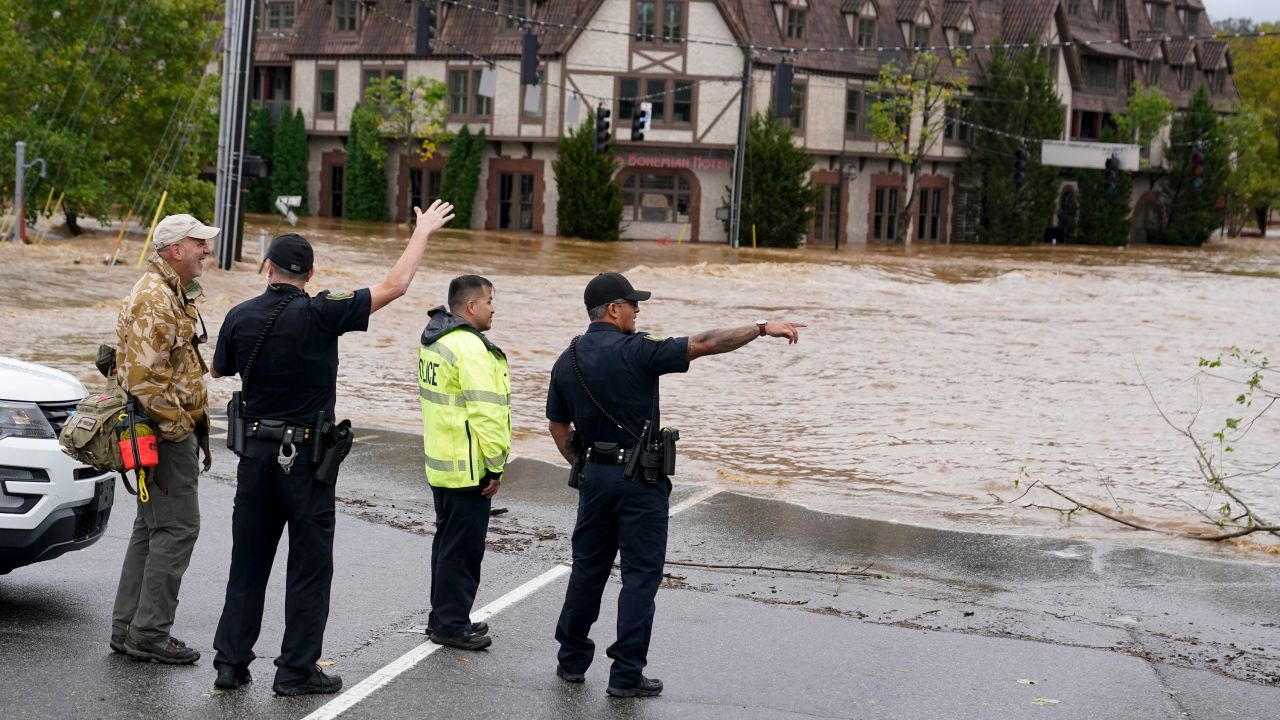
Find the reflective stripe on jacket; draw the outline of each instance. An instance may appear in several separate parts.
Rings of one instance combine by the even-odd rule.
[[[478,332],[468,326],[459,326],[420,348],[418,381],[423,419],[425,470],[429,484],[436,487],[461,488],[479,486],[486,470],[499,475],[504,471],[511,444],[510,391],[508,363],[502,352],[481,338]]]

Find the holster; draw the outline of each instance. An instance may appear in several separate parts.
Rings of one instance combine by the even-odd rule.
[[[242,414],[243,406],[242,395],[241,391],[234,391],[227,406],[227,447],[238,455],[242,455],[244,451],[244,426]]]
[[[326,432],[319,436],[319,444],[323,445],[319,463],[315,472],[315,482],[330,486],[335,485],[340,465],[352,448],[354,437],[351,427],[350,420],[343,420],[335,425],[331,425]]]
[[[573,459],[571,463],[568,484],[572,488],[578,488],[584,478],[584,473],[587,456],[586,449],[580,437],[576,431],[571,431],[569,438],[569,443],[573,451]]]

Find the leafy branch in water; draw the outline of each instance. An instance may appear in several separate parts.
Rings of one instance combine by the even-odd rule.
[[[1086,511],[1134,529],[1208,541],[1222,541],[1262,532],[1280,537],[1280,525],[1260,515],[1242,495],[1238,481],[1263,475],[1280,467],[1280,461],[1253,468],[1240,468],[1227,460],[1260,419],[1268,413],[1280,398],[1280,392],[1265,384],[1271,367],[1267,357],[1259,351],[1232,347],[1227,355],[1212,359],[1200,358],[1195,380],[1198,404],[1185,426],[1178,424],[1163,410],[1139,366],[1137,372],[1157,412],[1167,425],[1192,445],[1198,472],[1209,492],[1208,507],[1221,495],[1223,499],[1212,513],[1186,502],[1214,530],[1203,532],[1185,532],[1159,529],[1150,524],[1120,517],[1125,512],[1121,508],[1111,511],[1076,498],[1036,477],[1023,467],[1013,485],[1024,490],[1019,496],[1008,501],[996,496],[999,502],[1017,503],[1038,487],[1069,503],[1067,508],[1039,505],[1028,503],[1022,507],[1048,509],[1062,513],[1068,521],[1078,511]],[[1239,391],[1234,400],[1241,413],[1224,418],[1219,426],[1206,437],[1199,435],[1196,426],[1203,408],[1200,381],[1206,377],[1239,386]],[[1104,486],[1111,492],[1110,485],[1103,479]]]

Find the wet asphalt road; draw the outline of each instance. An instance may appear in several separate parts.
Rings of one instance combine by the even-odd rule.
[[[600,655],[581,687],[556,679],[553,631],[566,580],[563,575],[489,619],[496,644],[483,654],[441,648],[346,710],[343,718],[1041,718],[1280,718],[1280,567],[1173,556],[1130,546],[953,533],[816,513],[795,507],[681,484],[671,503],[706,497],[673,518],[667,582],[660,593],[648,672],[668,685],[661,699],[617,700],[605,697],[617,582],[610,583],[595,635]],[[203,527],[184,585],[174,633],[206,654],[194,668],[141,664],[111,653],[107,645],[111,604],[133,510],[122,488],[107,536],[87,550],[0,576],[0,718],[305,718],[331,698],[276,699],[269,686],[282,629],[284,554],[278,556],[251,686],[225,693],[212,689],[211,643],[226,583],[234,458],[223,450],[201,484]],[[425,641],[413,628],[425,624],[431,506],[420,471],[420,441],[411,436],[366,429],[340,477],[336,572],[324,661],[352,687]],[[557,469],[517,459],[495,504],[508,510],[493,519],[477,610],[568,559],[574,497]],[[674,563],[771,566],[808,570],[867,570],[870,576],[706,568]]]

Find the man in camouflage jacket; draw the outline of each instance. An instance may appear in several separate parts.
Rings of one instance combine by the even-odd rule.
[[[193,664],[201,655],[170,634],[177,608],[179,588],[199,532],[198,477],[200,470],[199,448],[205,450],[204,469],[209,468],[207,394],[203,379],[208,370],[197,346],[208,339],[195,304],[201,290],[195,279],[202,273],[202,260],[212,252],[208,244],[220,231],[203,224],[188,214],[166,216],[155,228],[152,241],[156,252],[149,259],[147,269],[126,299],[117,319],[117,375],[124,389],[136,397],[158,439],[159,465],[144,470],[149,501],[137,503],[137,514],[126,552],[114,606],[110,648],[134,657],[171,664]]]

